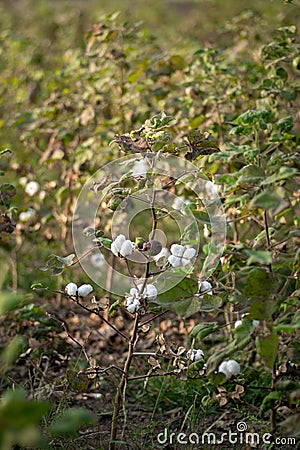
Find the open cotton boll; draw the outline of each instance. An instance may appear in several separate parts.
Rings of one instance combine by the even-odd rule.
[[[119,253],[124,257],[128,256],[133,253],[134,247],[134,243],[129,240],[125,240],[122,245],[120,250]]]
[[[240,365],[234,360],[229,360],[227,363],[227,370],[228,370],[230,374],[235,376],[240,373]]]
[[[138,310],[140,307],[140,303],[138,299],[132,299],[132,300],[129,304],[128,300],[130,299],[130,296],[127,300],[127,311],[133,314],[138,311]]]
[[[252,323],[252,325],[256,328],[259,326],[260,322],[259,320],[253,320]]]
[[[90,259],[91,263],[95,268],[99,268],[103,267],[105,263],[105,259],[103,255],[100,253],[96,253],[92,255],[91,255]]]
[[[125,257],[133,253],[134,247],[134,243],[127,239],[126,239],[124,235],[121,234],[116,237],[116,239],[112,242],[111,247],[111,252],[117,256],[121,255],[121,256]]]
[[[192,349],[194,350],[189,350],[187,353],[187,357],[192,361],[198,361],[204,358],[204,352],[200,349]]]
[[[193,248],[186,248],[186,250],[184,250],[183,257],[183,258],[187,259],[191,259],[195,256],[196,252],[197,251]]]
[[[212,286],[208,281],[202,281],[200,282],[199,283],[199,293],[202,294],[213,295]]]
[[[126,239],[124,235],[121,234],[116,237],[116,239],[112,242],[111,247],[111,251],[117,256],[118,256],[123,243],[124,243]]]
[[[77,285],[75,283],[71,282],[66,285],[65,290],[66,294],[70,296],[75,296],[77,293]]]
[[[153,256],[153,259],[156,261],[160,261],[158,260],[162,258],[166,258],[167,259],[170,255],[170,254],[169,250],[165,247],[163,247],[161,251],[157,255]]]
[[[36,211],[34,209],[30,208],[26,211],[24,211],[19,214],[19,220],[22,222],[28,222],[32,220],[36,215]]]
[[[227,378],[231,378],[231,376],[235,376],[239,374],[240,372],[240,365],[234,360],[227,360],[229,361],[224,361],[220,364],[219,369],[218,371],[225,374]]]
[[[25,191],[29,196],[33,196],[34,195],[39,191],[40,187],[39,183],[35,181],[30,181],[25,187]]]
[[[170,255],[168,258],[169,263],[175,268],[180,267],[182,265],[181,263],[182,259],[179,257],[173,256],[175,255]]]
[[[234,327],[235,329],[243,324],[242,320],[237,320],[234,325]]]
[[[84,284],[80,286],[77,291],[79,296],[84,297],[91,293],[93,291],[93,287],[89,284]]]
[[[183,255],[185,248],[185,247],[179,244],[173,244],[170,249],[171,253],[173,256],[181,258]]]
[[[150,284],[146,286],[146,294],[149,301],[152,301],[156,299],[157,295],[157,290],[155,286],[151,284]]]
[[[147,163],[144,159],[140,159],[142,160],[137,160],[134,164],[132,170],[134,176],[139,176],[145,178],[148,170],[150,166]]]

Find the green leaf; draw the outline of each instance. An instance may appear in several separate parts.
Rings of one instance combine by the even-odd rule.
[[[268,265],[272,263],[272,252],[266,251],[261,251],[259,250],[257,251],[246,249],[244,251],[249,257],[248,262],[247,260],[247,265],[251,265],[252,263],[256,263],[264,265]]]
[[[294,175],[298,174],[300,172],[295,168],[294,168],[287,166],[281,166],[278,171],[265,179],[264,183],[265,185],[272,184],[276,183],[276,182],[280,181],[294,177]]]
[[[0,402],[0,420],[2,433],[6,431],[15,433],[16,442],[18,442],[22,433],[28,427],[32,428],[34,425],[38,424],[49,411],[51,407],[50,402],[28,400],[26,397],[26,391],[19,389],[11,390],[6,391]]]
[[[268,299],[257,299],[253,300],[253,301],[250,308],[250,312],[251,318],[258,320],[263,320],[267,321],[272,322],[273,318],[272,320],[273,315],[276,310],[278,305],[276,300],[274,299],[270,299],[266,298]]]
[[[259,207],[266,210],[273,208],[278,208],[281,202],[281,198],[276,195],[276,194],[269,192],[264,192],[255,196],[250,203],[250,208],[257,207]]]
[[[56,275],[56,276],[61,274],[65,268],[71,266],[75,257],[75,254],[71,254],[65,257],[61,257],[53,254],[54,255],[50,255],[46,264],[46,266],[40,268],[41,271],[45,271],[52,270],[52,275]]]
[[[273,368],[277,355],[279,343],[279,341],[277,333],[273,333],[265,336],[258,336],[256,339],[256,347],[259,354],[268,368],[272,369]]]
[[[24,337],[25,336],[16,335],[9,343],[1,354],[0,357],[0,372],[4,373],[10,368],[12,364],[16,362],[20,355],[25,352],[28,348],[28,338]]]
[[[247,278],[246,284],[242,292],[244,296],[249,297],[255,299],[260,299],[264,300],[269,299],[274,291],[276,290],[277,286],[276,280],[275,280],[273,275],[262,268],[254,268],[249,274]]]
[[[195,342],[200,342],[207,336],[212,333],[213,333],[219,329],[219,326],[217,322],[205,322],[196,325],[191,332],[191,337],[197,341]]]
[[[0,151],[0,159],[7,153],[12,153],[12,150],[8,148],[5,149],[1,150]]]
[[[186,226],[180,238],[180,241],[182,245],[190,245],[197,244],[199,239],[199,230],[196,221],[192,221],[189,225]]]
[[[75,436],[80,427],[90,425],[97,423],[97,419],[95,415],[90,411],[86,409],[82,408],[70,408],[63,413],[60,417],[55,419],[50,426],[50,431],[52,435],[57,436],[65,435],[70,436]]]
[[[0,316],[7,313],[11,311],[13,311],[24,305],[27,301],[24,297],[19,294],[17,294],[9,292],[2,291],[1,293],[0,291]]]
[[[269,411],[267,410],[273,409],[276,404],[282,397],[282,393],[279,391],[274,391],[270,393],[269,393],[263,400],[260,410],[260,416],[262,416],[264,412]]]
[[[3,183],[5,184],[0,185],[0,204],[2,204],[9,208],[11,203],[11,198],[16,195],[17,192],[15,187],[11,184],[7,183]]]
[[[154,302],[162,306],[169,308],[174,307],[176,302],[180,301],[192,296],[193,294],[197,293],[198,289],[198,282],[190,278],[185,278],[175,286],[162,294],[160,294]]]

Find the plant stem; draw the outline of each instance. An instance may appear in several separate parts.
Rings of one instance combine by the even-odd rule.
[[[267,214],[266,210],[264,210],[264,217],[263,215],[264,221],[264,226],[266,235],[267,247],[268,251],[272,250],[271,249],[271,243],[270,239],[268,223]],[[268,266],[271,273],[273,272],[272,264],[271,262]]]
[[[109,450],[115,450],[115,443],[117,435],[117,431],[119,419],[119,415],[121,403],[123,396],[124,396],[127,382],[132,359],[135,346],[137,338],[138,328],[138,315],[136,312],[132,335],[129,342],[128,349],[128,354],[124,365],[123,372],[117,390],[114,400],[114,406],[112,422],[111,427],[111,433],[109,446]]]

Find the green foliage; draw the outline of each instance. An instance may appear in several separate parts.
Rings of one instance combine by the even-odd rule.
[[[62,436],[66,435],[71,436],[75,436],[79,428],[83,426],[92,425],[97,423],[97,419],[95,415],[91,412],[85,409],[81,408],[70,408],[63,413],[60,417],[56,417],[54,421],[50,425],[49,430],[53,436]]]
[[[51,407],[49,403],[44,401],[39,402],[27,399],[26,392],[22,390],[8,390],[2,398],[0,404],[0,421],[1,425],[0,430],[0,448],[4,450],[12,449],[16,445],[27,447],[44,448],[48,448],[47,441],[43,435],[41,434],[39,426],[44,416],[49,412]]]

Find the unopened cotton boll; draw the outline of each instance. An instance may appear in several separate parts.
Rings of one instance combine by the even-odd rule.
[[[32,196],[36,194],[39,191],[40,187],[39,183],[35,181],[31,181],[26,185],[25,190],[25,192],[30,196]]]
[[[66,285],[65,290],[66,294],[70,296],[75,296],[77,293],[77,285],[75,283],[71,282]]]
[[[84,284],[80,286],[77,291],[79,296],[84,297],[91,293],[93,291],[93,287],[89,284]]]

